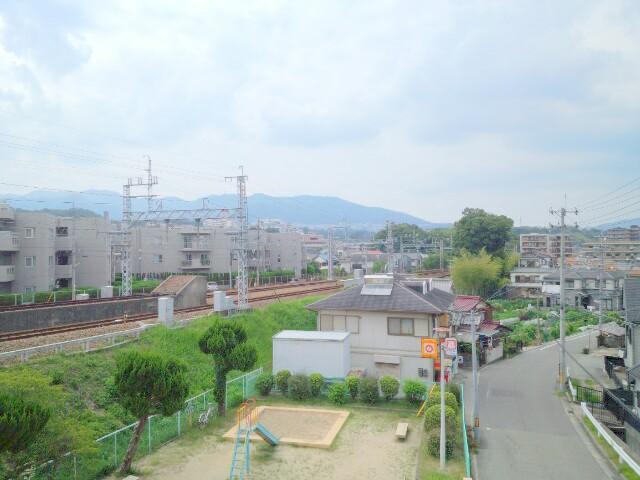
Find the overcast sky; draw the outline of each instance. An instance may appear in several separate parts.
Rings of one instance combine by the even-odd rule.
[[[241,163],[249,176],[248,192],[284,196],[305,194],[339,196],[355,202],[400,210],[434,221],[454,221],[466,205],[509,215],[519,224],[546,224],[549,220],[548,207],[561,204],[566,192],[569,205],[584,202],[640,175],[640,2],[571,0],[413,2],[367,1],[109,1],[95,2],[2,0],[0,10],[0,181],[74,190],[105,189],[120,191],[124,177],[142,174],[143,154],[152,156],[160,182],[158,193],[191,199],[208,194],[234,191],[221,177],[236,174]],[[30,189],[0,185],[0,193],[24,193]]]

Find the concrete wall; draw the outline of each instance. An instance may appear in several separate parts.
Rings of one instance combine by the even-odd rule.
[[[32,289],[36,291],[48,291],[53,289],[55,285],[55,237],[56,217],[45,213],[27,212],[17,212],[16,217],[16,223],[15,230],[20,239],[20,249],[16,255],[16,279],[12,288],[14,293],[24,293]],[[34,238],[25,238],[25,232],[26,228],[35,228]],[[35,267],[27,267],[25,261],[26,257],[35,257]]]
[[[362,368],[366,370],[367,374],[375,376],[392,375],[398,378],[418,378],[418,369],[425,369],[429,372],[426,378],[433,381],[433,360],[421,358],[420,337],[432,337],[435,319],[433,315],[427,314],[402,314],[394,312],[338,311],[325,310],[318,313],[316,329],[320,330],[322,315],[342,316],[346,315],[359,317],[357,333],[351,329],[351,363],[353,369]],[[414,336],[388,335],[387,319],[391,317],[414,318]]]
[[[90,303],[86,304],[61,306],[9,311],[0,311],[0,332],[8,332],[41,328],[79,323],[112,318],[123,317],[125,313],[129,315],[144,313],[157,313],[157,297],[146,297],[144,298],[133,298],[126,300]]]
[[[174,305],[176,309],[187,308],[206,305],[206,287],[207,281],[204,276],[196,276],[174,299]]]

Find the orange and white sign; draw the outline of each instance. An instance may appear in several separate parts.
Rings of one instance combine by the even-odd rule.
[[[438,344],[436,339],[424,337],[421,337],[421,358],[431,358],[437,360],[438,356]]]

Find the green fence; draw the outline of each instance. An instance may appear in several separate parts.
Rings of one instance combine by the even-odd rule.
[[[461,415],[461,420],[463,441],[463,445],[465,464],[466,477],[471,477],[471,469],[470,456],[468,442],[466,424],[465,410],[464,395],[464,385],[460,383],[460,393]]]

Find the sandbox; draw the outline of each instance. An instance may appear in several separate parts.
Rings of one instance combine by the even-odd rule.
[[[260,406],[256,408],[254,421],[262,424],[279,439],[279,443],[318,448],[329,448],[346,421],[349,411],[288,407]],[[235,440],[237,433],[236,425],[222,436],[227,439]],[[262,440],[255,433],[250,436],[251,440]]]

